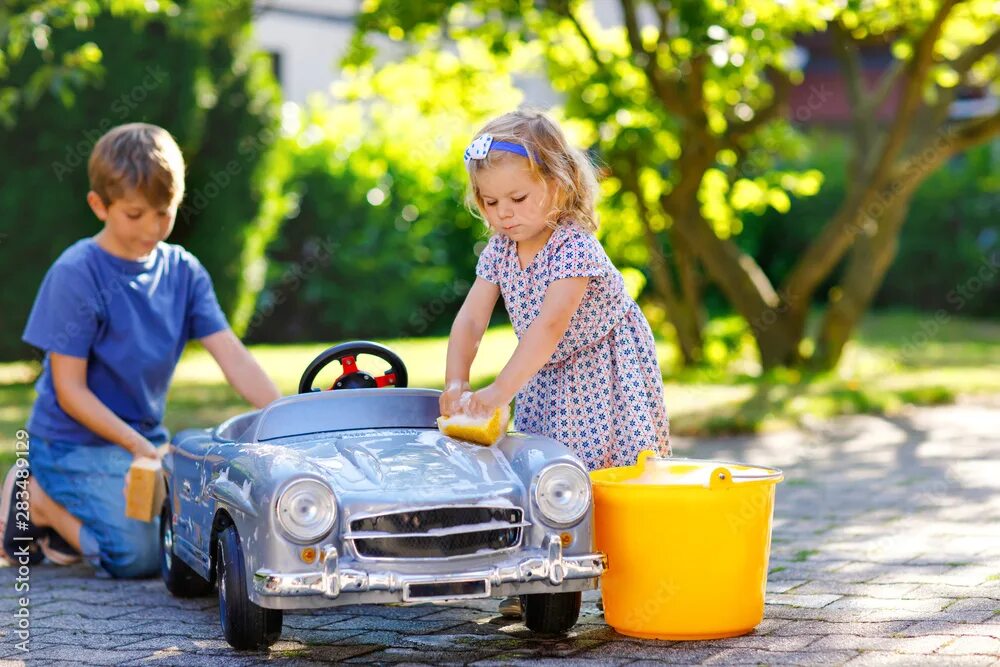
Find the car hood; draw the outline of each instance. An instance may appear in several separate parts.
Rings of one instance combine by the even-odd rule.
[[[509,490],[522,485],[500,448],[478,446],[444,436],[436,430],[381,430],[373,430],[318,434],[293,442],[281,443],[285,447],[291,449],[312,468],[327,479],[336,492],[359,493],[411,493],[430,490],[472,497],[491,491]]]

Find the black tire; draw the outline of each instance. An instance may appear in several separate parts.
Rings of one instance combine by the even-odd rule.
[[[225,638],[232,647],[239,650],[254,650],[267,648],[277,642],[281,635],[283,619],[281,610],[265,609],[253,603],[248,596],[246,569],[239,538],[235,526],[230,525],[222,529],[217,538],[216,569],[219,594],[220,620]]]
[[[164,503],[160,518],[160,564],[161,576],[168,591],[174,596],[185,598],[205,596],[211,594],[213,590],[213,582],[207,581],[173,553],[173,536],[172,517],[169,499]]]
[[[578,620],[581,607],[582,592],[562,592],[559,593],[521,595],[521,600],[524,622],[528,629],[539,634],[563,634],[573,627]]]

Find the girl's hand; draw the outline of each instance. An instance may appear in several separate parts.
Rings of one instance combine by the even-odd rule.
[[[463,393],[471,390],[471,385],[464,381],[455,380],[448,382],[444,391],[439,398],[439,406],[441,414],[446,417],[453,415],[461,411],[461,407],[460,400]]]
[[[486,416],[490,415],[499,407],[509,404],[512,397],[505,395],[495,384],[491,384],[486,387],[473,393],[470,398],[467,408],[468,414],[476,416]]]

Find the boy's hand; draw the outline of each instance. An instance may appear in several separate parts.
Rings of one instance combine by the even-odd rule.
[[[159,458],[157,448],[145,438],[141,437],[134,441],[130,450],[134,457],[137,458],[143,457],[157,459]]]
[[[464,381],[454,380],[448,383],[444,391],[439,398],[439,406],[441,414],[446,417],[453,415],[461,411],[461,405],[460,400],[463,393],[468,391],[472,388],[469,383]]]

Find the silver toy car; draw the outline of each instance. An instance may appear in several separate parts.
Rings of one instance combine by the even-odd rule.
[[[175,436],[163,461],[167,493],[161,516],[162,576],[169,591],[178,596],[206,595],[218,584],[221,625],[227,641],[238,650],[266,647],[279,640],[283,610],[313,609],[355,604],[412,603],[521,595],[527,628],[545,634],[566,632],[578,619],[582,591],[594,588],[607,563],[593,548],[591,486],[585,468],[564,444],[542,437],[512,432],[493,447],[482,447],[443,436],[436,428],[439,391],[407,388],[406,366],[391,350],[375,343],[357,342],[329,348],[311,363],[301,378],[299,395],[281,398],[262,410],[235,416],[214,429],[184,430]],[[371,354],[389,363],[391,370],[377,378],[358,369],[357,355]],[[312,385],[321,369],[336,360],[343,369],[328,391],[316,391]]]

